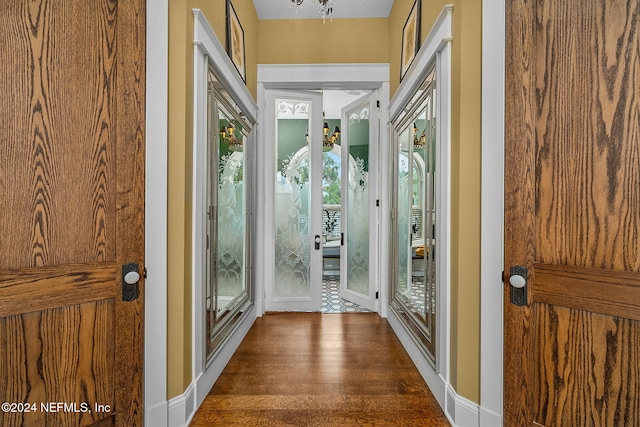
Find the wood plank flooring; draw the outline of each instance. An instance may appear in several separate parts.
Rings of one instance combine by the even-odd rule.
[[[192,420],[191,427],[218,426],[444,426],[450,425],[435,399],[387,322],[375,313],[347,314],[296,313],[270,313],[258,318]]]

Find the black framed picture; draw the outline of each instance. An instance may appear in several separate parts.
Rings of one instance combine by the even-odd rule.
[[[401,81],[409,68],[419,49],[420,45],[420,32],[421,10],[421,0],[415,0],[410,12],[404,25],[402,33],[401,67],[400,79]]]
[[[226,4],[227,26],[227,51],[234,65],[245,83],[246,83],[246,71],[244,31],[231,1],[232,0],[227,0]]]

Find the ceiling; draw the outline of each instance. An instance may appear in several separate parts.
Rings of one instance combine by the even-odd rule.
[[[296,6],[289,0],[253,0],[259,19],[318,19],[322,17],[318,7],[313,4],[313,0],[305,0],[301,6]],[[388,18],[394,1],[392,0],[337,0],[330,18]]]

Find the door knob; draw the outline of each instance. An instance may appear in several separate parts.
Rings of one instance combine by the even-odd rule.
[[[137,283],[140,279],[140,274],[136,271],[131,271],[127,273],[126,273],[124,277],[124,281],[129,285],[133,285]]]
[[[510,299],[512,304],[519,306],[523,306],[527,305],[527,291],[528,271],[525,267],[519,266],[512,266],[510,270],[510,275],[509,282],[511,286],[510,289]]]
[[[510,284],[515,288],[521,289],[522,288],[526,285],[526,280],[523,276],[519,275],[515,274],[517,275],[512,275],[509,280]]]
[[[130,263],[122,266],[122,301],[133,301],[137,299],[139,295],[139,287],[140,275],[138,272],[139,268],[137,263]]]

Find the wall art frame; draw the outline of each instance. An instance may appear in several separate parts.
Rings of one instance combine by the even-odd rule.
[[[227,28],[226,34],[227,38],[227,51],[235,67],[245,83],[246,83],[246,59],[245,46],[244,31],[238,16],[232,3],[231,0],[226,0],[226,6]]]
[[[403,27],[402,34],[400,81],[402,80],[413,61],[420,47],[421,13],[421,0],[415,0]]]

